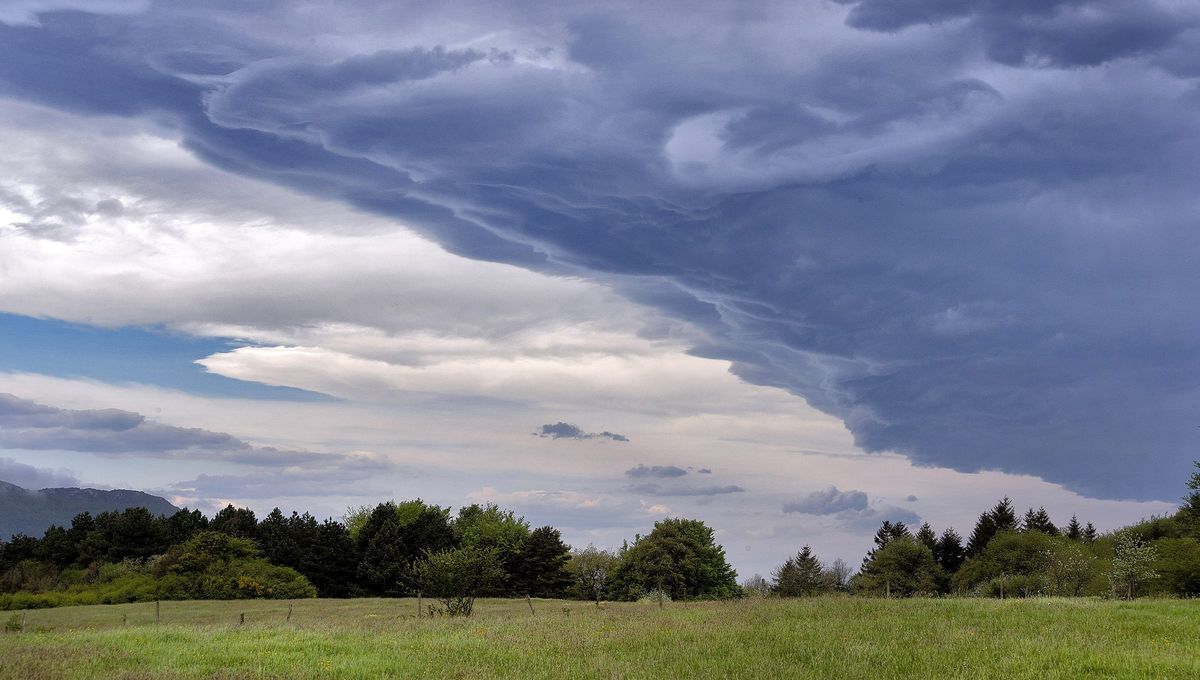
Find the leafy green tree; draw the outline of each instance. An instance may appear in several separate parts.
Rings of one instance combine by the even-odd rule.
[[[1114,554],[1109,574],[1113,595],[1132,600],[1137,596],[1139,588],[1144,582],[1157,577],[1154,566],[1158,558],[1157,552],[1154,545],[1145,542],[1133,532],[1127,529],[1119,532],[1114,536]]]
[[[1047,587],[1050,594],[1062,596],[1079,596],[1085,594],[1085,590],[1095,575],[1097,559],[1089,549],[1076,540],[1066,539],[1059,539],[1051,542],[1043,560],[1043,570],[1046,577]]]
[[[1019,596],[1029,596],[1042,592],[1047,588],[1043,571],[1046,556],[1052,545],[1052,538],[1040,532],[1019,532],[1008,530],[999,533],[989,541],[981,553],[967,560],[951,580],[956,591],[974,590],[980,595]]]
[[[938,539],[933,551],[937,562],[947,575],[951,575],[958,571],[966,557],[965,549],[960,535],[952,528],[947,528]]]
[[[572,584],[572,576],[567,569],[567,564],[570,558],[570,547],[564,543],[558,530],[548,526],[535,529],[522,544],[517,559],[517,572],[514,574],[517,592],[536,597],[558,598],[563,597]]]
[[[622,554],[620,562],[612,576],[612,590],[619,599],[636,600],[644,593],[655,590],[663,592],[673,600],[703,599],[736,597],[741,594],[736,582],[736,574],[727,561],[723,548],[715,543],[712,530],[699,520],[667,518],[658,522],[648,536],[639,538]]]
[[[783,597],[798,597],[815,595],[825,590],[826,585],[821,564],[817,558],[813,555],[809,546],[805,545],[795,556],[791,557],[781,566],[774,571],[773,575],[774,581],[773,592]]]
[[[213,531],[203,531],[167,552],[156,566],[159,595],[165,599],[233,599],[254,598],[287,599],[316,597],[316,589],[294,569],[271,564],[263,558],[257,545],[251,540]]]
[[[422,590],[440,600],[450,616],[470,616],[477,597],[493,588],[505,575],[494,550],[482,550],[472,547],[463,547],[455,549],[432,553],[416,565],[415,571],[417,580]]]
[[[1172,594],[1183,597],[1200,597],[1200,542],[1193,538],[1187,538],[1163,538],[1153,543],[1157,557],[1152,570],[1159,575],[1154,584],[1159,592]]]
[[[943,574],[930,549],[910,536],[904,536],[890,540],[884,546],[873,551],[855,580],[855,589],[865,593],[900,597],[936,593]]]
[[[586,549],[574,551],[566,567],[573,577],[575,595],[583,599],[593,599],[597,604],[605,597],[606,589],[609,579],[619,563],[619,559],[615,554],[589,545]]]
[[[504,577],[494,584],[494,589],[484,594],[490,596],[516,595],[517,585],[515,577],[520,568],[519,563],[521,547],[530,534],[530,526],[526,520],[510,511],[502,509],[490,503],[483,506],[476,504],[461,508],[453,524],[453,530],[461,545],[485,552],[490,551],[495,553],[504,572]]]

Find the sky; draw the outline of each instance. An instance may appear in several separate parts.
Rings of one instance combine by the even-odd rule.
[[[69,485],[141,489],[208,512],[227,503],[340,516],[348,506],[417,497],[446,506],[492,501],[561,530],[571,544],[615,547],[668,515],[707,521],[742,576],[768,572],[801,546],[857,564],[883,519],[969,531],[978,513],[1001,497],[1108,528],[1172,510],[1200,443],[1200,165],[1200,3],[1193,0],[836,0],[622,3],[91,0],[7,0],[0,20],[0,479],[34,488]]]

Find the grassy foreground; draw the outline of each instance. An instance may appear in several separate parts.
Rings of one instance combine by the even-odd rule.
[[[989,600],[976,599],[886,600],[829,597],[791,601],[763,600],[665,605],[605,604],[603,610],[586,603],[534,600],[535,615],[523,600],[481,600],[472,620],[416,618],[416,600],[311,600],[295,602],[289,622],[287,602],[162,602],[162,622],[155,624],[155,604],[77,607],[27,612],[24,632],[0,632],[0,678],[389,677],[812,677],[960,677],[965,678],[1200,677],[1200,602],[1165,600],[1128,603],[1081,599]]]

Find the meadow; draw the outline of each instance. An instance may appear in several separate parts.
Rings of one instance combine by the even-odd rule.
[[[1200,677],[1200,602],[1185,600],[1112,601],[1080,598],[994,599],[869,599],[831,596],[797,600],[753,599],[738,601],[654,604],[532,600],[533,613],[525,600],[480,600],[472,618],[418,617],[416,599],[163,602],[157,623],[154,603],[60,608],[24,612],[24,630],[0,632],[0,678],[103,678],[533,677],[632,677],[963,678]]]

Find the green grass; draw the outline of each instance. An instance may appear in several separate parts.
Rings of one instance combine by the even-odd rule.
[[[601,610],[588,603],[534,600],[535,616],[522,600],[480,600],[476,616],[468,620],[416,618],[416,600],[311,600],[295,602],[291,622],[285,622],[288,603],[275,601],[163,602],[161,623],[155,624],[153,603],[28,611],[24,632],[0,633],[0,678],[54,678],[497,677],[668,677],[933,678],[1200,677],[1200,602],[1176,600],[1118,602],[1084,599],[985,600],[980,599],[886,600],[829,597],[795,601],[761,600],[666,605],[606,604]]]

